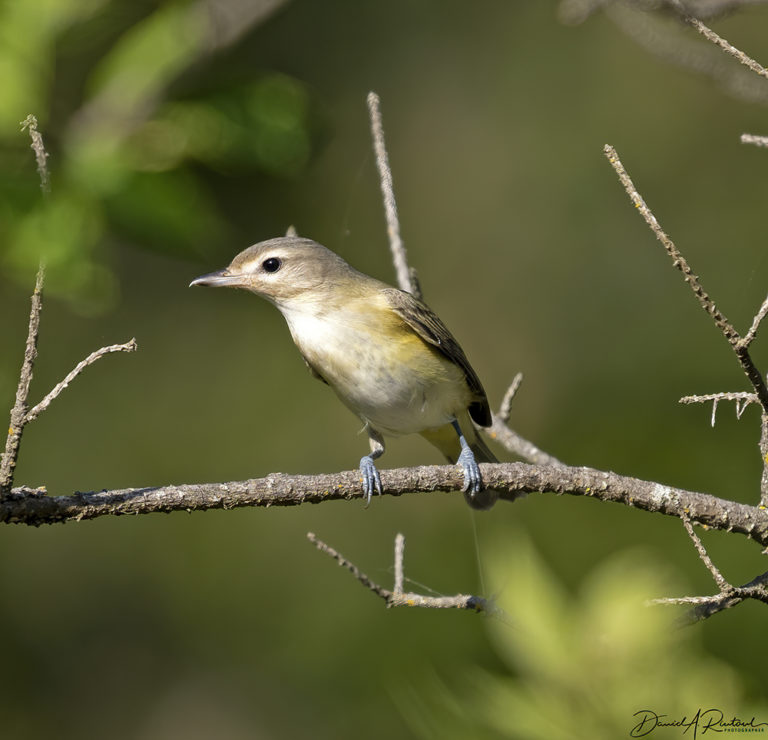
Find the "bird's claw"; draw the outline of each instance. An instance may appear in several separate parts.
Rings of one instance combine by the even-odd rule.
[[[467,502],[474,510],[487,510],[493,507],[498,497],[498,492],[492,489],[485,488],[478,465],[470,448],[466,446],[462,451],[457,462],[463,469],[464,475],[464,482],[463,491]]]
[[[462,451],[458,459],[457,464],[463,468],[464,482],[462,491],[466,494],[474,495],[483,490],[483,483],[479,467],[472,451],[469,447],[465,447]]]
[[[380,496],[382,493],[382,485],[380,475],[374,463],[373,459],[369,454],[361,458],[359,468],[362,479],[363,492],[366,498],[366,507],[369,505],[374,491]]]

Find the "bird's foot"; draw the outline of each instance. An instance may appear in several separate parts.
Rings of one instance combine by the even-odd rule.
[[[370,504],[370,500],[375,490],[380,496],[382,493],[382,485],[380,475],[375,465],[371,455],[367,455],[361,458],[359,468],[362,479],[363,492],[366,497],[366,507]]]
[[[479,493],[483,488],[483,483],[479,467],[472,451],[467,445],[463,449],[456,463],[462,467],[464,476],[463,493],[472,495]]]
[[[473,509],[483,510],[490,509],[496,501],[498,496],[497,492],[484,487],[479,467],[471,449],[467,445],[462,450],[457,462],[463,469],[464,479],[463,491],[467,502]]]

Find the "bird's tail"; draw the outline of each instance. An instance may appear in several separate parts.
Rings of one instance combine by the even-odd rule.
[[[444,454],[449,463],[456,463],[461,452],[461,448],[458,436],[452,425],[448,424],[442,427],[423,431],[419,434]],[[499,462],[487,446],[480,432],[471,421],[467,413],[459,421],[459,425],[466,440],[475,456],[476,462]],[[497,492],[487,489],[473,495],[464,494],[471,507],[477,509],[488,509],[492,507],[498,496]]]
[[[423,430],[420,434],[443,454],[449,462],[455,463],[461,452],[460,442],[455,430],[450,423],[438,428]],[[464,418],[459,418],[459,424],[466,440],[475,455],[476,462],[499,462],[487,446],[479,431],[471,421],[467,413]]]

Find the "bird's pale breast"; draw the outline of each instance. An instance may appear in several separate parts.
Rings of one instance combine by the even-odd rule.
[[[374,297],[352,302],[336,310],[281,309],[288,323],[295,343],[310,365],[335,391],[344,404],[382,433],[392,435],[408,434],[444,425],[466,408],[472,397],[461,369],[414,333],[392,310]]]

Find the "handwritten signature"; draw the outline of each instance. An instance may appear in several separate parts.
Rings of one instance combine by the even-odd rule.
[[[677,727],[683,729],[683,735],[692,729],[694,740],[700,731],[703,736],[709,730],[714,732],[735,731],[748,732],[752,730],[763,732],[761,728],[768,727],[768,722],[759,722],[753,717],[749,720],[743,720],[734,716],[730,719],[726,719],[722,711],[714,708],[704,710],[700,709],[689,719],[686,715],[679,719],[668,719],[666,714],[658,714],[653,711],[644,709],[634,713],[633,717],[637,718],[638,722],[630,731],[630,737],[643,737],[660,727]]]

